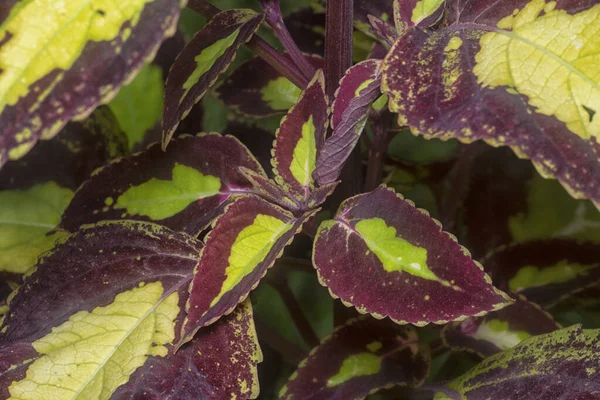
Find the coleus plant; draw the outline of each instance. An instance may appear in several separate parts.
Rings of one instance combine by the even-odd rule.
[[[317,1],[285,18],[278,0],[249,1],[247,7],[222,10],[203,0],[190,0],[186,6],[207,19],[189,40],[175,31],[184,0],[71,1],[11,0],[0,6],[0,392],[5,399],[246,399],[257,398],[306,399],[418,398],[453,399],[600,399],[600,330],[597,295],[600,284],[600,146],[600,69],[600,0],[359,0]],[[215,97],[229,110],[227,134],[202,131],[216,119]],[[306,274],[308,267],[336,301],[332,312]],[[291,289],[301,280],[309,286],[309,297]],[[246,46],[258,56],[236,64]],[[420,141],[419,137],[449,139],[448,144]],[[305,310],[317,301],[317,313],[310,320]],[[495,150],[480,145],[477,140],[513,150]],[[277,40],[285,51],[278,50],[261,37]],[[428,207],[438,220],[400,193]],[[281,119],[273,130],[270,115]],[[277,315],[277,301],[286,307]]]

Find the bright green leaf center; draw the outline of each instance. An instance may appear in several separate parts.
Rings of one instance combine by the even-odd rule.
[[[504,350],[515,346],[532,335],[525,331],[513,331],[509,329],[509,322],[495,319],[491,320],[485,321],[481,324],[473,337],[479,340],[484,340],[492,343]]]
[[[261,90],[262,98],[265,102],[269,103],[270,107],[275,110],[286,110],[296,104],[301,94],[301,89],[296,86],[286,78],[282,77],[271,81]]]
[[[417,24],[433,14],[437,10],[442,6],[444,0],[422,0],[417,2],[412,12],[411,21],[415,24]]]
[[[382,263],[385,270],[389,272],[399,271],[430,280],[439,280],[437,276],[427,267],[427,250],[421,247],[416,246],[401,238],[396,236],[396,229],[387,225],[383,219],[377,218],[360,220],[356,225],[356,229],[362,237],[370,251],[374,253]]]
[[[520,291],[529,288],[561,283],[567,282],[582,276],[587,276],[590,270],[598,267],[594,265],[582,265],[564,260],[551,267],[539,268],[532,266],[526,266],[520,269],[516,275],[509,280],[509,287],[511,291]]]
[[[184,210],[188,205],[197,200],[218,194],[222,184],[218,178],[210,175],[204,175],[195,169],[181,164],[176,164],[173,170],[173,176],[171,181],[161,180],[153,178],[149,181],[137,186],[131,187],[118,198],[115,208],[120,209],[126,209],[130,215],[143,215],[155,220],[161,220],[172,216]]]
[[[333,387],[344,383],[356,377],[372,375],[377,374],[381,369],[381,358],[371,353],[364,352],[364,353],[355,354],[348,357],[344,360],[338,373],[327,381],[327,387]]]
[[[295,179],[303,186],[308,186],[312,179],[312,174],[316,166],[316,146],[315,133],[316,129],[311,115],[308,121],[302,125],[302,135],[293,152],[293,158],[290,166],[290,170]]]

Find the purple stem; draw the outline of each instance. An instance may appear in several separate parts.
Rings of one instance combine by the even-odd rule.
[[[266,15],[266,22],[273,28],[281,43],[286,50],[293,61],[295,62],[296,66],[303,74],[309,80],[313,78],[316,72],[315,68],[310,63],[299,48],[286,27],[283,19],[280,7],[279,0],[260,0],[261,6]]]
[[[249,48],[259,57],[261,58],[282,75],[287,78],[299,88],[303,89],[308,85],[310,78],[305,77],[303,73],[298,69],[292,59],[287,55],[283,54],[275,49],[257,35],[254,35],[250,41],[245,45]],[[190,0],[187,7],[210,20],[213,17],[222,10],[204,0]]]

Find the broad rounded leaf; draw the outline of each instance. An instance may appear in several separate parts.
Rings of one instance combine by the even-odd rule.
[[[152,356],[166,357],[172,343],[178,338],[179,327],[183,318],[188,286],[202,246],[200,242],[184,234],[176,233],[158,225],[132,221],[106,222],[85,228],[60,243],[42,258],[9,303],[9,310],[0,329],[0,397],[37,400],[45,398],[72,399],[75,392],[86,398],[109,398],[118,387],[128,382],[129,376]],[[50,368],[54,373],[47,376]]]
[[[0,144],[0,167],[9,159],[18,159],[30,150],[38,140],[52,138],[70,119],[83,119],[99,104],[109,101],[123,83],[131,79],[146,60],[152,58],[163,38],[174,33],[181,6],[186,0],[123,0],[116,4],[110,1],[73,0],[61,2],[37,0],[13,2],[12,10],[0,24]]]
[[[173,229],[196,235],[216,217],[229,198],[233,195],[252,191],[251,186],[238,169],[241,165],[264,176],[262,168],[245,147],[236,138],[214,134],[202,134],[198,136],[188,136],[175,139],[168,151],[163,152],[158,143],[137,154],[114,162],[93,174],[92,178],[81,186],[63,216],[60,227],[72,232],[83,224],[112,219],[135,219],[158,222]]]
[[[75,190],[92,171],[107,162],[110,158],[123,154],[126,146],[113,116],[106,108],[98,108],[91,117],[80,123],[70,122],[59,135],[51,140],[42,142],[23,158],[7,163],[0,173],[0,274],[22,274],[35,264],[38,256],[45,251],[51,249],[56,239],[65,235],[60,232],[48,235],[58,224],[62,214],[72,198]]]
[[[495,285],[503,290],[520,293],[524,295],[530,300],[548,308],[583,288],[600,283],[600,244],[593,242],[582,242],[566,239],[551,239],[530,242],[502,247],[485,258],[483,262],[493,279]]]
[[[250,40],[264,19],[264,15],[251,10],[239,9],[223,11],[214,16],[203,29],[198,32],[179,55],[170,71],[165,90],[165,107],[163,115],[163,147],[167,146],[181,120],[186,117],[192,108],[204,95],[209,87],[213,85],[222,72],[224,72],[234,59],[238,48]]]
[[[315,169],[319,153],[324,143],[328,120],[328,101],[325,92],[325,85],[323,72],[319,69],[313,79],[302,93],[298,103],[290,109],[286,117],[282,119],[280,127],[276,134],[276,138],[272,152],[272,163],[277,183],[301,199],[306,199],[314,188],[313,173]]]
[[[251,303],[247,301],[238,306],[232,313],[213,325],[203,330],[187,345],[165,357],[152,357],[129,378],[129,384],[119,387],[111,399],[118,400],[172,400],[195,399],[203,400],[214,399],[253,399],[258,396],[259,386],[256,365],[263,360],[255,330]]]
[[[268,64],[262,58],[253,58],[238,67],[216,91],[217,95],[225,104],[239,113],[247,116],[261,118],[284,113],[298,101],[302,91]],[[319,56],[306,56],[315,68],[324,68],[324,59]]]
[[[203,251],[190,288],[190,295],[187,307],[188,313],[182,336],[183,341],[189,340],[199,328],[212,323],[229,312],[253,290],[275,261],[282,254],[285,247],[301,229],[303,223],[315,214],[317,210],[298,218],[289,212],[256,196],[248,195],[239,198],[227,207],[223,215],[214,222],[212,230],[205,239],[206,246]]]
[[[410,127],[414,133],[443,139],[456,138],[467,143],[481,139],[494,146],[509,146],[521,157],[530,158],[543,177],[556,177],[575,198],[588,198],[600,205],[600,167],[599,156],[600,118],[596,115],[600,108],[600,75],[596,72],[599,58],[600,8],[599,0],[586,0],[581,2],[533,0],[479,1],[448,0],[445,28],[437,31],[428,31],[412,28],[399,38],[384,61],[382,88],[390,97],[390,109],[399,113],[399,123]]]
[[[488,358],[464,375],[450,383],[446,393],[437,393],[435,400],[450,399],[482,400],[487,399],[536,400],[549,400],[596,399],[600,390],[600,330],[583,330],[579,325],[528,339],[512,349]]]
[[[326,141],[319,155],[313,175],[319,184],[326,184],[335,181],[339,176],[347,159],[355,147],[366,124],[371,104],[380,96],[380,74],[381,60],[367,60],[350,67],[342,79],[333,104],[331,122],[333,133]]]
[[[516,303],[497,311],[489,313],[485,316],[480,318],[470,318],[464,321],[447,324],[442,331],[442,337],[445,344],[453,350],[474,352],[482,357],[486,357],[513,347],[529,337],[552,332],[560,328],[551,315],[545,312],[537,305],[530,302],[522,296],[516,296]]]
[[[408,326],[400,326],[388,321],[378,321],[368,317],[362,317],[350,321],[339,327],[317,347],[312,350],[308,358],[303,361],[288,383],[281,391],[280,398],[286,400],[310,399],[315,400],[355,400],[362,399],[378,390],[395,386],[419,386],[425,379],[429,371],[430,356],[428,351],[420,348],[418,335],[415,328]]]
[[[381,186],[372,192],[356,196],[343,202],[334,219],[323,222],[318,231],[313,250],[313,261],[322,283],[329,288],[333,296],[338,297],[347,305],[353,305],[360,313],[369,313],[378,318],[388,317],[399,323],[410,323],[421,326],[431,322],[438,323],[464,319],[468,316],[478,316],[501,308],[511,303],[508,296],[493,287],[490,279],[484,272],[480,264],[471,259],[467,250],[460,246],[451,235],[442,231],[440,225],[424,211],[417,208],[390,189]]]

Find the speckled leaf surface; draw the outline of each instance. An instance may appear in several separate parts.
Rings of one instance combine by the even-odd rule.
[[[308,358],[301,362],[297,371],[293,374],[285,387],[281,390],[280,398],[286,400],[310,399],[315,400],[359,400],[381,389],[396,386],[418,386],[423,382],[429,371],[430,356],[428,350],[420,349],[418,334],[414,327],[397,325],[388,320],[378,321],[368,317],[361,317],[350,321],[339,327],[317,347],[312,350]]]
[[[551,315],[545,312],[537,305],[528,301],[524,296],[515,296],[516,302],[509,306],[480,318],[470,318],[464,321],[447,324],[442,331],[442,337],[446,345],[456,351],[468,351],[486,357],[504,351],[517,345],[524,340],[530,337],[552,332],[560,328]]]
[[[130,377],[129,383],[117,389],[112,399],[117,400],[131,399],[136,400],[228,399],[253,399],[258,396],[259,386],[256,366],[263,358],[258,342],[254,325],[252,307],[248,300],[238,306],[232,313],[213,325],[199,332],[192,342],[165,357],[153,357]]]
[[[187,306],[188,312],[182,335],[184,341],[189,340],[199,328],[210,324],[231,311],[239,302],[243,301],[256,286],[293,238],[300,230],[304,222],[312,216],[314,212],[298,218],[281,208],[254,195],[241,197],[228,206],[223,214],[214,222],[212,230],[205,239],[206,246],[203,251],[190,288],[190,297]]]
[[[319,184],[326,184],[335,181],[339,176],[347,159],[355,147],[366,124],[369,111],[371,104],[381,95],[380,88],[381,60],[366,60],[351,67],[342,79],[333,104],[331,122],[333,133],[326,141],[319,155],[313,175]]]
[[[258,118],[262,118],[274,115],[286,113],[299,99],[301,90],[270,66],[262,58],[253,58],[238,67],[216,91],[217,95],[226,105],[242,115]],[[308,60],[317,69],[324,68],[324,58],[314,55],[307,55]]]
[[[149,356],[165,356],[169,345],[176,339],[177,326],[181,323],[189,283],[201,249],[201,243],[184,234],[179,234],[154,224],[128,221],[124,222],[106,222],[86,228],[60,243],[42,258],[9,303],[9,311],[0,330],[1,353],[0,390],[2,398],[31,399],[49,398],[70,399],[75,392],[89,398],[109,398],[116,388],[126,383],[130,374],[144,363]],[[52,368],[55,373],[49,376],[44,372]]]
[[[599,54],[600,4],[597,0],[573,1],[518,0],[502,1],[470,1],[448,0],[443,30],[428,31],[412,28],[399,38],[384,61],[382,88],[390,97],[390,109],[398,113],[400,124],[409,126],[414,133],[443,139],[456,138],[466,143],[481,139],[494,146],[510,146],[519,156],[529,158],[544,177],[556,177],[575,198],[588,198],[600,204],[600,170],[598,137],[600,133],[600,118],[596,115],[600,108],[600,75],[597,68]]]
[[[81,225],[109,219],[132,219],[157,222],[176,230],[197,234],[215,218],[229,198],[233,195],[252,191],[252,187],[239,170],[240,165],[264,176],[262,168],[246,148],[236,138],[215,134],[205,134],[197,136],[188,136],[175,139],[167,151],[163,152],[158,142],[142,152],[116,161],[98,171],[79,188],[62,218],[60,227],[68,231],[74,231]]]
[[[335,297],[339,297],[345,304],[355,306],[360,313],[369,313],[378,318],[389,317],[396,322],[423,325],[431,322],[438,323],[464,319],[468,316],[478,316],[501,308],[510,303],[508,296],[494,288],[480,265],[471,259],[467,250],[460,246],[451,235],[442,231],[439,223],[385,186],[381,186],[372,192],[353,197],[343,202],[334,219],[323,222],[318,231],[313,250],[313,261],[322,282]]]
[[[256,364],[261,360],[249,304],[242,305],[230,316],[202,333],[197,339],[175,354],[173,345],[184,317],[189,285],[203,244],[183,233],[177,233],[155,224],[132,221],[102,223],[86,227],[62,242],[43,258],[10,302],[10,315],[6,317],[0,331],[0,397],[15,399],[72,399],[74,394],[83,398],[140,399],[186,399],[193,389],[194,399],[229,399],[235,394],[240,399],[254,398],[257,394]]]
[[[272,163],[276,182],[296,196],[301,199],[306,199],[314,188],[313,174],[319,154],[324,144],[328,121],[328,102],[325,92],[325,85],[323,72],[319,70],[313,79],[301,95],[296,105],[291,108],[286,116],[282,119],[280,127],[276,134],[276,138],[272,152]]]
[[[529,242],[502,247],[484,259],[483,263],[492,276],[495,285],[502,290],[521,293],[530,300],[548,308],[577,291],[600,282],[600,244],[593,242],[582,242],[566,239],[552,239]]]
[[[208,89],[227,68],[234,59],[238,48],[251,39],[265,17],[251,10],[239,9],[222,11],[213,17],[205,27],[196,34],[179,55],[170,71],[165,90],[165,106],[163,114],[163,147],[167,146],[181,120],[186,117],[192,108],[204,95]]]
[[[79,184],[96,168],[101,166],[115,156],[123,155],[126,146],[113,115],[105,108],[99,108],[87,119],[82,122],[70,122],[60,134],[51,140],[43,142],[24,157],[18,160],[8,162],[0,172],[0,274],[20,275],[24,273],[35,264],[38,255],[51,248],[57,238],[64,236],[63,233],[48,234],[59,223],[62,213],[67,206]]]
[[[173,35],[181,7],[186,2],[179,0],[126,0],[116,4],[106,0],[91,2],[84,0],[63,2],[31,1],[14,2],[11,11],[0,24],[0,99],[0,167],[9,159],[18,159],[28,152],[39,139],[48,139],[57,134],[68,120],[85,118],[97,105],[109,101],[123,83],[131,79],[146,60],[152,58],[164,37]]]
[[[578,325],[562,330],[528,339],[512,349],[488,358],[464,375],[450,383],[448,392],[436,394],[435,400],[450,399],[482,400],[491,399],[532,400],[548,400],[596,399],[600,394],[600,330],[584,330]]]

